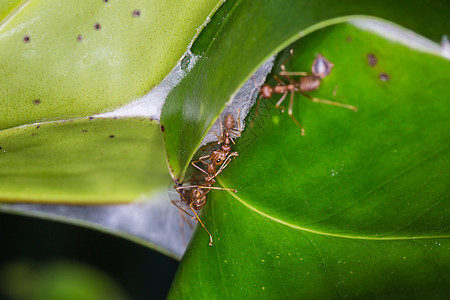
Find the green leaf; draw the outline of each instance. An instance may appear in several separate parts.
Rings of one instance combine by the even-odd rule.
[[[0,131],[0,200],[12,202],[77,203],[89,204],[100,203],[120,203],[133,201],[143,195],[148,196],[157,190],[166,189],[170,177],[168,172],[161,141],[159,125],[155,122],[142,119],[81,119],[30,125]]]
[[[9,0],[0,4],[0,129],[6,128],[41,120],[52,120],[91,115],[110,110],[125,104],[144,94],[161,81],[174,66],[202,25],[209,14],[217,8],[221,1],[217,0],[205,0],[168,2],[163,0],[147,1],[107,1],[97,0],[65,1],[61,0],[45,1],[19,1]]]
[[[425,4],[421,1],[363,1],[357,0],[335,1],[326,0],[314,1],[301,0],[281,1],[228,1],[218,10],[211,22],[195,42],[192,49],[193,55],[185,59],[196,61],[194,68],[169,95],[162,111],[161,122],[165,129],[163,136],[169,163],[173,177],[182,179],[190,161],[212,123],[235,93],[257,68],[271,56],[306,34],[328,25],[347,21],[362,15],[373,16],[391,21],[422,34],[436,41],[441,39],[442,34],[450,33],[450,25],[447,21],[447,13],[450,9],[450,1],[433,1]]]
[[[252,128],[248,125],[234,148],[240,154],[219,177],[221,186],[238,189],[236,194],[225,191],[211,191],[201,218],[213,235],[214,245],[210,248],[206,232],[199,226],[177,273],[169,298],[212,299],[281,299],[339,299],[344,298],[385,299],[444,299],[448,295],[450,258],[448,254],[450,231],[449,220],[450,152],[448,146],[450,136],[448,83],[450,79],[450,62],[441,57],[421,52],[349,25],[339,25],[316,32],[293,44],[294,57],[286,67],[292,71],[308,71],[316,53],[321,53],[335,64],[331,74],[323,79],[320,89],[310,95],[354,105],[358,108],[358,112],[334,106],[314,103],[299,94],[295,94],[294,115],[305,128],[306,136],[301,136],[299,127],[285,114],[272,108],[278,97],[261,102],[260,114]],[[374,66],[369,65],[367,54],[373,54],[378,60]],[[279,62],[273,73],[279,72]]]
[[[120,286],[112,277],[90,266],[73,261],[61,260],[53,260],[55,261],[46,262],[39,264],[28,261],[16,261],[1,265],[0,271],[0,281],[2,284],[2,294],[7,295],[12,299],[56,300],[60,299],[73,300],[90,300],[113,299],[122,300],[129,299]]]

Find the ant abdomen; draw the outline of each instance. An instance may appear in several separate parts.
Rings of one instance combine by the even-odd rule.
[[[191,202],[191,206],[196,210],[200,210],[206,203],[206,193],[203,191],[199,189],[194,189],[191,191],[191,195],[190,199],[195,199]]]
[[[317,90],[320,86],[321,82],[321,78],[317,76],[311,75],[313,76],[309,76],[301,77],[299,83],[299,87],[301,91],[307,92]]]
[[[232,115],[231,116],[230,114],[226,116],[224,120],[224,127],[228,129],[231,129],[235,127],[235,121]]]

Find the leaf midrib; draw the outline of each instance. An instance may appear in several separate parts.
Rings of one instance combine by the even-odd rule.
[[[7,25],[9,21],[10,21],[22,11],[32,0],[24,0],[20,2],[19,3],[15,8],[11,9],[9,13],[8,12],[2,20],[0,20],[0,31]]]
[[[302,227],[282,220],[269,215],[263,212],[252,206],[239,197],[234,193],[230,191],[223,191],[226,192],[237,200],[242,204],[256,213],[270,220],[291,228],[302,231],[315,234],[332,237],[361,240],[378,240],[382,241],[389,240],[404,240],[427,239],[450,238],[450,235],[444,235],[422,236],[406,236],[384,237],[363,236],[353,235],[346,235],[320,231],[305,227]],[[217,180],[220,185],[223,185],[223,182],[219,179]]]

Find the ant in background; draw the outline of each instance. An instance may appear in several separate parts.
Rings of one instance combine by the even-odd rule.
[[[320,54],[317,55],[312,65],[312,73],[302,72],[291,72],[287,71],[285,65],[293,56],[293,48],[290,51],[290,56],[280,66],[281,70],[278,75],[288,81],[288,83],[286,83],[276,76],[274,76],[278,83],[276,86],[271,86],[265,83],[260,90],[260,96],[258,99],[256,112],[254,117],[258,116],[260,98],[270,99],[273,94],[283,94],[274,107],[282,110],[284,113],[285,107],[281,105],[286,98],[287,94],[290,93],[290,99],[288,111],[289,117],[300,127],[302,135],[306,135],[304,129],[292,114],[294,97],[294,93],[297,92],[304,96],[313,102],[337,106],[357,111],[357,108],[351,105],[345,104],[339,102],[313,97],[306,93],[319,89],[322,78],[328,75],[334,65],[323,56]],[[302,76],[298,81],[294,80],[291,76]]]

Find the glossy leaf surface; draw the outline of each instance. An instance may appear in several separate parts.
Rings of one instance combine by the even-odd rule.
[[[358,1],[354,0],[338,1],[321,0],[317,1],[300,0],[284,1],[228,1],[220,8],[210,23],[194,44],[192,50],[194,56],[185,59],[196,61],[194,68],[170,94],[162,111],[161,121],[165,129],[163,134],[170,167],[174,178],[182,178],[191,159],[212,123],[223,109],[232,96],[263,62],[305,34],[328,25],[352,19],[358,15],[366,15],[386,19],[437,41],[441,39],[442,35],[450,33],[450,25],[447,21],[447,13],[450,9],[450,3],[446,1],[434,1],[425,4],[421,1]]]
[[[152,1],[106,1],[98,0],[64,1],[60,0],[28,1],[1,0],[0,9],[0,129],[12,127],[34,121],[64,119],[72,117],[87,116],[114,109],[140,97],[161,81],[175,65],[210,13],[215,10],[220,1],[215,0],[175,1],[156,0]]]
[[[169,175],[161,141],[159,125],[148,120],[134,119],[82,119],[62,122],[54,122],[14,128],[0,132],[0,200],[10,202],[75,203],[91,204],[100,203],[120,203],[133,201],[141,196],[147,196],[156,190],[167,187]]]
[[[238,190],[237,195],[226,191],[212,191],[201,218],[213,234],[214,245],[209,247],[207,233],[199,226],[179,269],[169,299],[185,298],[208,299],[214,298],[317,299],[363,298],[372,299],[442,299],[448,296],[450,258],[448,254],[450,231],[448,192],[450,153],[448,148],[450,125],[447,119],[450,112],[448,89],[450,62],[444,58],[417,51],[348,25],[339,25],[308,35],[293,45],[295,56],[286,66],[290,71],[309,71],[316,53],[321,53],[335,64],[331,74],[323,80],[321,88],[310,95],[354,105],[358,108],[358,112],[339,107],[315,103],[300,95],[295,96],[294,115],[304,126],[307,135],[301,136],[299,128],[289,117],[273,107],[279,96],[261,103],[260,116],[255,119],[253,127],[247,126],[235,148],[240,154],[219,177],[220,185]],[[368,54],[378,59],[375,64],[369,63]],[[283,61],[287,54],[286,50],[279,60]]]

